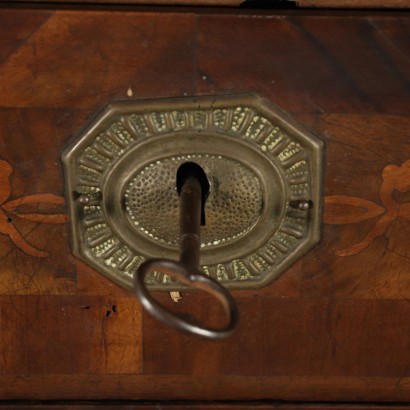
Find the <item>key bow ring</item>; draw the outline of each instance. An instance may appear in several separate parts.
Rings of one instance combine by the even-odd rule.
[[[201,273],[199,268],[200,246],[200,227],[205,224],[205,203],[209,190],[209,185],[206,175],[200,166],[194,163],[185,163],[178,169],[177,178],[177,189],[180,195],[180,261],[165,259],[151,259],[141,264],[134,276],[134,288],[136,293],[145,309],[156,318],[166,324],[179,330],[214,340],[225,338],[232,334],[237,327],[239,316],[236,304],[230,293],[220,284],[215,280]],[[228,320],[227,326],[220,328],[208,328],[192,321],[187,320],[181,316],[170,311],[155,300],[151,295],[145,284],[145,278],[149,272],[160,272],[189,287],[204,291],[214,297],[222,304]]]

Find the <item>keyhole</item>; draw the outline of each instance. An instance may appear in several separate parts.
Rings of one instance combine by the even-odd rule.
[[[187,178],[191,177],[195,177],[198,181],[201,187],[201,225],[205,226],[206,221],[205,218],[205,203],[209,194],[210,185],[207,176],[205,172],[201,166],[193,162],[185,162],[179,166],[176,176],[176,186],[178,194],[179,194]]]

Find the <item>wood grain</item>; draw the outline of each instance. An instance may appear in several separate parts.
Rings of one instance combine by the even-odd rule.
[[[303,113],[321,114],[326,113],[408,115],[409,87],[408,80],[409,65],[407,50],[402,48],[406,41],[393,43],[378,27],[378,20],[365,18],[311,17],[294,17],[272,16],[268,18],[222,16],[203,16],[199,22],[199,49],[198,62],[200,75],[196,92],[203,94],[234,93],[256,91],[276,102],[284,109],[292,114]],[[402,24],[402,30],[408,30],[408,19],[393,19],[385,18],[384,25],[390,20],[391,25]],[[221,59],[225,55],[230,57]]]
[[[405,405],[387,405],[379,404],[369,405],[347,404],[295,403],[272,402],[270,403],[259,403],[255,401],[246,402],[246,401],[227,403],[210,403],[205,401],[199,402],[188,402],[184,401],[174,402],[166,402],[162,401],[146,403],[148,402],[117,402],[110,401],[106,402],[87,402],[85,405],[80,402],[72,402],[68,404],[59,404],[47,403],[47,410],[65,410],[69,409],[76,410],[94,410],[98,409],[111,410],[121,409],[124,410],[156,410],[160,409],[173,410],[185,409],[206,410],[225,410],[236,409],[269,410],[277,409],[290,410],[339,410],[348,408],[351,410],[408,410],[409,407]],[[4,405],[0,404],[0,408],[6,408],[12,410],[29,410],[43,408],[38,404],[14,404],[8,403]]]
[[[409,3],[405,0],[390,0],[386,1],[376,0],[297,0],[298,7],[317,8],[363,8],[382,9],[389,8],[409,8]]]
[[[338,401],[343,395],[343,400],[347,402],[363,400],[363,397],[372,397],[375,402],[392,401],[409,402],[408,389],[410,378],[356,377],[319,377],[314,375],[304,376],[277,376],[263,377],[240,375],[219,376],[211,375],[206,376],[178,375],[120,375],[112,374],[95,376],[85,375],[44,375],[0,376],[3,391],[2,396],[11,399],[26,399],[39,400],[68,399],[95,400],[96,395],[101,400],[117,400],[125,397],[129,399],[148,400],[154,397],[158,400],[169,400],[172,391],[173,400],[233,400],[237,401],[250,400],[290,400],[302,401],[319,400]]]
[[[150,6],[166,6],[221,7],[241,7],[263,9],[272,9],[286,7],[286,4],[278,6],[279,0],[252,1],[240,0],[143,0],[97,0],[85,0],[81,3],[106,4],[128,4]],[[289,4],[288,7],[293,8],[294,6],[302,8],[318,8],[341,9],[405,9],[410,7],[407,0],[314,0],[288,0]],[[14,2],[44,2],[44,0],[10,0]],[[62,3],[75,3],[77,0],[52,0]],[[281,0],[282,4],[287,0]]]
[[[322,245],[307,255],[303,262],[302,270],[306,272],[301,287],[301,294],[310,297],[326,296],[332,295],[337,298],[408,299],[410,286],[408,273],[409,267],[409,256],[407,243],[408,223],[403,217],[394,218],[381,235],[373,239],[363,251],[345,258],[339,256],[354,245],[361,243],[382,218],[377,216],[358,223],[332,224],[330,220],[324,227]],[[320,116],[315,122],[315,129],[325,137],[327,148],[327,161],[329,165],[326,174],[325,200],[336,195],[343,195],[353,198],[364,198],[379,206],[382,204],[380,188],[383,181],[382,173],[386,163],[400,165],[407,160],[410,149],[409,142],[405,135],[410,124],[409,117],[377,115],[373,116],[349,115],[332,114]],[[367,165],[360,169],[360,177],[354,177],[355,170],[364,157]],[[355,209],[342,208],[341,216],[346,219]],[[406,202],[405,195],[394,190],[397,202]],[[364,137],[368,140],[368,144],[360,145]],[[325,224],[328,209],[325,205]],[[366,186],[366,195],[363,194],[363,186]],[[339,155],[343,149],[342,159]]]
[[[2,86],[1,107],[37,108],[63,109],[65,114],[71,110],[88,109],[99,110],[111,100],[129,98],[127,93],[130,88],[134,98],[177,96],[192,92],[192,73],[193,39],[195,19],[193,15],[159,14],[148,13],[136,14],[131,12],[119,13],[83,11],[85,12],[55,11],[42,26],[3,63],[0,70],[0,77]],[[67,136],[60,133],[60,147],[66,140]]]
[[[242,374],[265,376],[271,375],[290,376],[319,375],[324,378],[335,376],[364,377],[390,377],[407,374],[410,360],[408,333],[408,320],[410,309],[407,301],[389,300],[351,300],[279,299],[256,295],[245,298],[235,295],[242,313],[239,330],[233,338],[217,344],[206,344],[189,336],[175,334],[149,318],[144,319],[144,374],[155,374],[235,375]],[[210,305],[206,297],[185,302],[185,308],[189,313]],[[156,343],[160,333],[166,342],[162,344]],[[206,313],[213,315],[209,308]]]
[[[3,296],[0,301],[0,325],[2,329],[0,367],[0,375],[20,375],[85,374],[92,375],[101,373],[116,374],[138,373],[142,370],[141,353],[142,349],[140,335],[141,317],[138,303],[134,298],[72,297],[40,296]]]
[[[410,198],[405,177],[388,178],[409,160],[410,53],[409,18],[368,14],[349,16],[277,15],[168,12],[0,9],[0,113],[0,208],[4,214],[0,228],[0,400],[245,400],[410,402],[409,250],[410,226],[406,211]],[[64,215],[64,203],[40,203],[40,199],[64,198],[64,184],[59,155],[93,116],[112,100],[131,98],[138,99],[193,95],[258,92],[291,113],[296,120],[323,139],[326,147],[324,197],[336,199],[333,209],[326,207],[321,243],[292,266],[278,281],[259,291],[234,291],[241,313],[241,325],[234,338],[218,343],[211,343],[174,332],[145,315],[136,299],[72,256],[68,222],[50,223],[26,218],[24,214]],[[222,314],[206,295],[185,292],[177,304],[166,294],[156,295],[166,306],[216,322]],[[362,242],[394,201],[397,211],[382,234],[374,237],[355,255],[345,249]],[[11,224],[26,242],[49,256],[31,254],[4,231]],[[357,198],[349,204],[372,204],[372,217],[360,219],[371,208],[349,207],[340,199]],[[37,202],[27,200],[16,207],[19,198],[34,198]]]

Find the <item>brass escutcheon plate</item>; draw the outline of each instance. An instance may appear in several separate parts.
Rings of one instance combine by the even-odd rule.
[[[75,255],[124,288],[132,290],[132,276],[140,264],[148,258],[163,258],[178,259],[178,195],[175,188],[176,171],[181,164],[188,161],[198,163],[206,171],[210,184],[210,192],[206,205],[206,224],[201,233],[201,270],[232,289],[260,288],[273,281],[297,259],[318,242],[320,234],[322,142],[297,124],[285,113],[257,94],[221,96],[115,102],[106,108],[63,154],[67,197],[70,211]],[[181,288],[161,273],[153,273],[148,279],[151,289],[171,291]]]

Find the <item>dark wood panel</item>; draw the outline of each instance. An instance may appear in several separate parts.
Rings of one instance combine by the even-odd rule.
[[[293,7],[310,8],[320,8],[343,9],[349,8],[354,9],[384,9],[395,8],[404,9],[409,8],[408,0],[390,0],[386,1],[380,0],[289,0],[289,4],[276,4],[281,0],[267,0],[263,1],[241,0],[152,0],[97,0],[85,0],[81,3],[119,4],[147,5],[156,6],[192,6],[196,7],[200,6],[215,7],[240,7],[260,9],[293,8]],[[46,0],[46,2],[75,3],[77,0]],[[45,0],[3,0],[1,1],[26,2],[31,2],[35,3]]]
[[[141,311],[138,302],[133,298],[81,297],[32,296],[3,296],[0,301],[0,324],[2,331],[0,342],[0,375],[22,375],[89,374],[91,381],[94,376],[103,373],[123,374],[132,373],[140,373],[142,369],[141,354]],[[4,393],[6,386],[2,385],[1,392]]]
[[[326,170],[324,222],[321,245],[304,257],[302,270],[304,273],[300,289],[302,297],[320,297],[370,299],[408,299],[410,295],[409,258],[408,233],[408,217],[398,215],[403,204],[407,202],[406,190],[399,187],[407,177],[410,142],[406,135],[410,125],[409,117],[382,115],[369,116],[365,115],[325,114],[315,119],[304,117],[306,123],[318,133],[323,136],[326,143],[326,154],[327,166]],[[376,213],[366,212],[366,207],[375,207]],[[350,217],[356,212],[357,219]],[[383,218],[387,213],[391,216]]]
[[[235,294],[242,314],[240,327],[235,336],[224,342],[206,344],[190,336],[176,335],[149,317],[144,319],[144,373],[160,374],[215,375],[255,375],[305,376],[310,375],[324,378],[328,376],[359,377],[391,377],[408,374],[410,358],[408,320],[410,309],[408,301],[386,300],[351,300],[279,299],[256,295],[244,299]],[[185,311],[205,311],[208,316],[214,312],[208,308],[210,300],[196,297],[185,301]],[[165,343],[157,343],[160,334]]]
[[[0,18],[0,102],[0,334],[0,399],[26,399],[263,400],[410,401],[409,251],[410,147],[408,138],[410,95],[408,18],[372,16],[280,16],[137,12],[1,10]],[[142,313],[138,301],[72,256],[59,153],[94,114],[113,99],[144,98],[257,91],[285,109],[325,141],[324,223],[321,243],[291,267],[276,283],[258,291],[235,291],[242,316],[239,331],[228,341],[212,343],[176,333]],[[157,295],[165,305],[218,322],[222,314],[205,295],[185,293],[177,304],[166,294]]]
[[[370,22],[366,17],[359,18],[321,17],[277,17],[261,18],[224,16],[200,17],[199,26],[198,64],[201,76],[196,91],[205,94],[217,94],[223,92],[241,92],[258,91],[291,113],[319,113],[371,114],[378,113],[408,115],[410,66],[406,53],[399,50],[392,41],[386,41],[385,37],[377,28],[374,21]],[[399,19],[404,36],[409,26],[409,19]],[[383,19],[385,27],[395,26],[395,19]]]
[[[47,20],[52,13],[50,12],[43,12],[21,11],[20,13],[16,13],[12,10],[4,11],[3,17],[4,19],[0,28],[0,61],[3,61],[30,38]],[[19,24],[22,19],[24,24]]]
[[[267,377],[236,375],[222,376],[208,375],[204,376],[180,375],[124,375],[112,374],[95,376],[85,375],[42,375],[0,376],[2,388],[2,397],[9,399],[58,400],[94,400],[97,395],[100,400],[131,399],[150,400],[154,397],[158,400],[233,400],[237,401],[248,400],[278,400],[305,401],[318,400],[337,401],[343,396],[343,401],[363,401],[364,397],[371,397],[374,402],[388,401],[409,402],[409,392],[410,378],[356,377],[280,376]]]
[[[204,410],[226,410],[235,409],[266,410],[280,409],[289,410],[337,410],[349,408],[349,410],[382,410],[386,409],[393,410],[408,410],[409,406],[401,405],[382,405],[378,404],[370,405],[359,405],[350,403],[340,404],[284,403],[274,402],[270,403],[246,402],[223,403],[191,402],[186,402],[168,403],[163,401],[154,403],[138,402],[133,404],[129,403],[115,402],[110,401],[98,404],[94,403],[81,404],[73,402],[68,404],[49,404],[45,405],[33,404],[0,404],[0,408],[4,407],[11,410],[28,410],[45,408],[48,410],[65,410],[69,409],[76,410],[93,410],[97,409],[114,410],[118,409],[125,410],[156,410],[160,409],[173,410],[185,409]]]
[[[67,110],[88,109],[98,110],[114,99],[137,98],[179,96],[187,93],[192,94],[193,55],[195,18],[189,14],[120,13],[81,11],[83,12],[56,11],[47,17],[47,21],[9,56],[0,66],[0,79],[2,86],[2,93],[0,97],[0,107],[55,108],[63,108]],[[21,27],[27,17],[21,13],[21,20],[14,26]],[[9,12],[2,10],[2,18],[7,20]],[[19,15],[20,11],[13,11]]]
[[[407,8],[410,6],[406,0],[390,0],[386,1],[374,0],[297,0],[297,4],[302,7],[327,8],[383,8]]]

